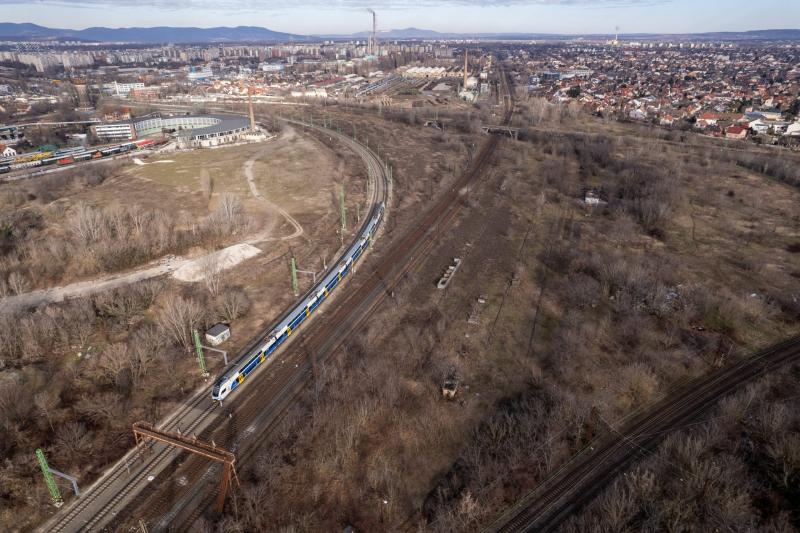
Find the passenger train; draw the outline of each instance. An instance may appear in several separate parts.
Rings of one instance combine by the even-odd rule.
[[[358,240],[349,249],[338,266],[334,269],[317,284],[306,298],[290,311],[268,336],[251,351],[244,356],[220,378],[215,383],[212,389],[212,399],[220,401],[240,386],[259,364],[263,363],[314,311],[330,294],[350,272],[353,266],[370,244],[383,216],[385,206],[382,202],[377,207],[374,214]]]

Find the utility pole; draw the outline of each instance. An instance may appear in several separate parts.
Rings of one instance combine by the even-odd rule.
[[[344,185],[342,185],[340,191],[340,209],[341,223],[341,227],[342,235],[346,230],[346,217],[345,196],[345,192]]]
[[[56,507],[60,507],[63,503],[63,499],[57,486],[54,479],[42,450],[38,447],[35,452],[53,503]]]
[[[292,284],[293,292],[295,297],[299,296],[299,291],[297,275],[297,271],[295,258],[292,255],[291,260],[291,270]]]
[[[209,375],[209,372],[207,370],[203,351],[198,330],[193,329],[193,337],[195,344],[197,357],[202,377],[206,379]]]

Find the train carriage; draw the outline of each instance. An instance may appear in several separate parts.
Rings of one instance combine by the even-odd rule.
[[[262,363],[309,317],[340,283],[352,269],[356,260],[360,257],[368,245],[382,218],[386,206],[382,203],[377,206],[373,216],[358,239],[347,252],[337,268],[332,269],[314,288],[305,299],[296,305],[279,323],[265,339],[236,363],[217,380],[212,388],[212,400],[221,401],[245,381],[246,377]]]

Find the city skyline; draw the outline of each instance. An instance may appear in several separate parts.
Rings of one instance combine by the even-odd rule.
[[[725,31],[739,31],[799,27],[800,5],[788,5],[778,0],[765,0],[756,5],[749,0],[512,0],[493,2],[475,0],[445,0],[437,2],[414,2],[390,0],[366,2],[338,1],[335,6],[314,0],[292,3],[279,0],[267,8],[249,0],[227,0],[222,2],[194,1],[177,8],[175,4],[161,0],[144,0],[135,7],[107,0],[66,0],[23,3],[18,0],[0,0],[0,4],[10,7],[5,22],[28,22],[50,27],[77,29],[95,26],[121,27],[184,26],[210,27],[217,26],[262,26],[277,31],[299,34],[346,34],[369,30],[368,6],[377,10],[379,30],[413,27],[442,32],[552,33],[581,34],[593,33],[613,34],[618,26],[621,33],[691,33]],[[158,17],[151,16],[154,9],[158,9]]]

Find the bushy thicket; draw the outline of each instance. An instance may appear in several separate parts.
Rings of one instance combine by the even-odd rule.
[[[686,430],[669,436],[654,453],[620,476],[583,511],[569,520],[560,530],[570,533],[588,531],[639,531],[652,532],[678,529],[702,531],[791,531],[800,529],[800,411],[797,407],[799,367],[761,380],[739,393],[725,399],[699,423]]]
[[[118,205],[107,207],[95,207],[82,202],[72,206],[58,225],[49,221],[55,214],[32,209],[13,210],[0,214],[0,227],[4,228],[0,245],[0,294],[5,295],[24,292],[30,289],[48,285],[69,277],[124,270],[170,253],[180,253],[193,246],[219,243],[232,235],[243,234],[248,228],[249,220],[238,197],[224,196],[216,212],[197,223],[192,217],[179,217],[162,210],[146,209],[136,205]]]

